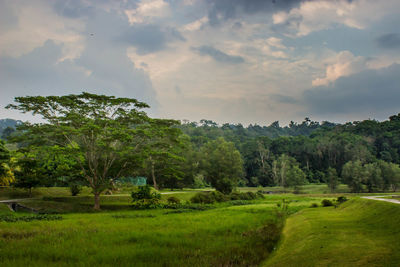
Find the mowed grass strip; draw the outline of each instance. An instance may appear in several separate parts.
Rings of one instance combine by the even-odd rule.
[[[354,199],[343,204],[338,208],[331,207],[306,209],[288,218],[283,233],[283,238],[279,247],[262,266],[400,266],[400,205],[365,199]]]

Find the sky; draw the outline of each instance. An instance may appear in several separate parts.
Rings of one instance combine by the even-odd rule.
[[[93,93],[135,98],[152,106],[147,112],[149,116],[194,121],[208,119],[220,123],[234,123],[267,125],[278,120],[283,125],[291,121],[302,121],[306,116],[316,121],[342,122],[369,119],[384,120],[400,111],[400,12],[400,0],[143,0],[42,0],[0,0],[0,118],[31,120],[31,116],[3,108],[17,96],[77,94],[84,91]]]

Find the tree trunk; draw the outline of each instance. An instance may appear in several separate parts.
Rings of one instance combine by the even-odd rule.
[[[101,193],[98,192],[94,193],[94,203],[95,201],[94,205],[94,209],[96,210],[100,210],[100,194]]]
[[[152,175],[153,183],[155,189],[158,190],[158,188],[156,180],[154,167],[154,163],[155,162],[151,161],[151,171]]]

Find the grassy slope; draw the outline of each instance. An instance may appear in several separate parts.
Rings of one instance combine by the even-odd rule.
[[[399,266],[400,258],[400,205],[364,199],[355,199],[341,205],[342,207],[335,209],[331,207],[325,208],[305,209],[290,217],[287,221],[283,232],[284,236],[279,248],[270,259],[265,262],[264,266]]]

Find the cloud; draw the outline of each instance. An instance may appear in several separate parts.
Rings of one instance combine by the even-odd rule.
[[[155,19],[170,16],[171,12],[168,2],[161,0],[143,0],[138,3],[136,8],[132,9],[125,10],[125,13],[128,17],[130,24],[145,23],[151,23]]]
[[[385,49],[400,49],[400,34],[398,33],[390,33],[382,35],[376,39],[375,40],[375,41],[378,46],[379,47]]]
[[[154,105],[154,92],[151,87],[151,84],[148,78],[142,71],[135,69],[133,65],[126,56],[123,51],[114,51],[110,53],[102,51],[102,58],[98,57],[101,49],[97,49],[91,46],[87,47],[80,58],[73,60],[58,61],[62,56],[62,47],[49,40],[41,47],[35,49],[31,52],[18,58],[6,57],[0,57],[0,85],[2,89],[2,96],[6,95],[9,100],[12,96],[29,95],[42,95],[75,93],[88,90],[94,92],[99,92],[134,97],[142,100],[151,101]]]
[[[350,75],[368,69],[368,59],[360,56],[356,57],[351,52],[347,51],[343,51],[338,53],[333,60],[334,62],[330,64],[326,67],[326,72],[325,77],[321,78],[317,78],[312,81],[312,86],[317,86],[328,85],[336,80],[341,77]]]
[[[18,18],[16,14],[14,9],[9,5],[6,2],[0,1],[0,32],[8,31],[13,29],[17,26],[18,22]]]
[[[242,14],[246,14],[250,15],[258,13],[270,13],[277,12],[283,10],[287,10],[297,5],[303,1],[303,0],[240,0],[208,0],[208,13],[209,21],[211,25],[218,25],[222,21],[235,18]]]
[[[119,39],[129,45],[135,46],[137,50],[137,54],[142,55],[156,52],[162,50],[166,48],[169,42],[180,41],[185,41],[185,39],[180,33],[180,32],[173,28],[167,28],[165,29],[158,25],[150,24],[142,24],[129,27]]]
[[[121,33],[115,29],[123,30],[131,27],[125,16],[114,13],[96,10],[96,14],[85,25],[86,31],[94,34],[84,38],[84,46],[81,52],[75,58],[65,58],[64,54],[65,44],[57,42],[51,39],[29,52],[17,57],[13,56],[0,56],[0,79],[1,97],[0,102],[2,106],[10,103],[15,96],[32,95],[62,95],[86,91],[97,93],[135,98],[148,103],[152,108],[153,115],[157,113],[158,104],[155,91],[148,75],[140,66],[141,62],[132,62],[127,54],[128,44],[117,40]]]
[[[94,7],[88,4],[87,2],[79,0],[57,0],[53,3],[53,7],[57,14],[70,18],[78,18],[90,15],[94,13]]]
[[[239,56],[229,55],[211,46],[203,45],[203,46],[191,48],[199,54],[203,56],[209,56],[215,60],[216,61],[223,63],[237,64],[244,63],[245,61],[243,57]]]
[[[355,1],[345,0],[322,0],[318,1],[302,1],[298,6],[288,10],[284,10],[274,13],[273,20],[275,30],[291,36],[305,36],[313,32],[338,27],[338,25],[343,25],[351,28],[364,29],[373,23],[381,19],[388,14],[395,13],[400,7],[400,2],[397,0],[386,0],[383,6],[381,2],[373,0],[359,0]]]
[[[337,79],[332,85],[325,86],[321,86],[305,91],[303,95],[303,103],[311,114],[328,115],[340,114],[345,115],[360,114],[364,116],[369,115],[375,117],[385,118],[390,114],[399,113],[400,91],[400,64],[394,64],[388,67],[376,70],[365,70],[361,72]]]
[[[29,52],[36,47],[42,46],[46,40],[51,39],[58,43],[63,43],[63,54],[65,58],[73,58],[80,54],[83,48],[83,38],[78,34],[84,31],[84,24],[80,20],[61,17],[55,13],[53,8],[42,1],[29,1],[25,2],[13,1],[0,1],[0,55],[20,56]],[[3,23],[2,20],[7,20],[7,23]]]
[[[282,103],[294,104],[298,103],[298,100],[295,98],[290,96],[278,94],[273,94],[269,97],[274,101],[276,101]]]

